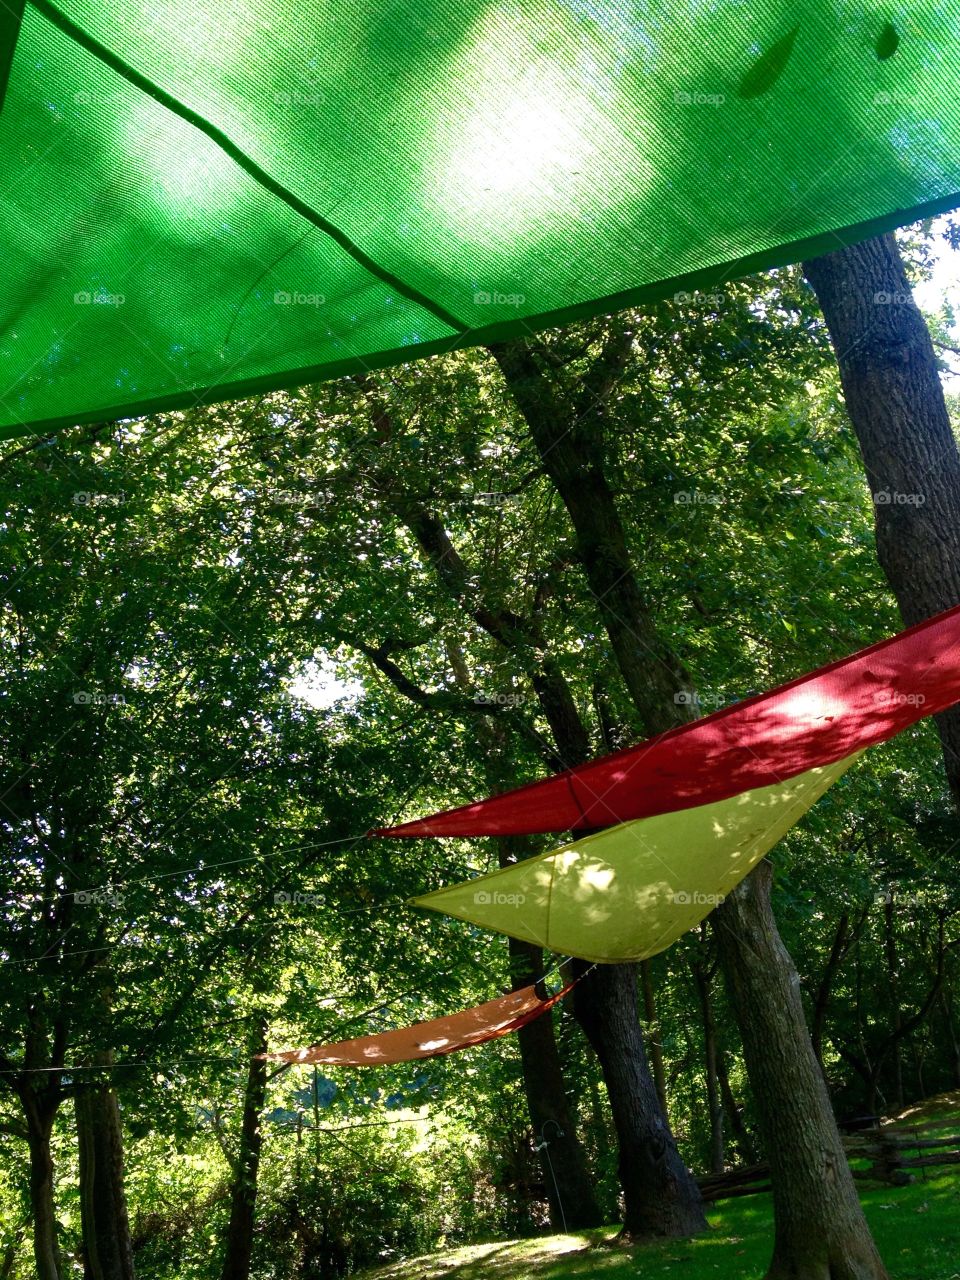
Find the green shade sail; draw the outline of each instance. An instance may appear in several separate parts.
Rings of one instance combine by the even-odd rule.
[[[817,767],[784,782],[744,792],[721,801],[624,823],[501,870],[412,899],[412,905],[433,909],[566,955],[604,963],[637,961],[657,954],[706,917],[859,756],[859,752],[826,767]]]
[[[360,0],[149,0],[36,0],[0,19],[0,92],[9,69],[0,127],[0,218],[0,435],[216,400],[375,367],[683,291],[692,309],[735,274],[790,261],[960,203],[960,0],[904,5],[873,0],[648,1],[602,0],[401,0],[395,4]]]

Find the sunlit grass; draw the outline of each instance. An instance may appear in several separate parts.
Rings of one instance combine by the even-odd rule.
[[[682,1275],[720,1280],[761,1280],[770,1257],[772,1237],[772,1209],[769,1194],[726,1203],[710,1212],[710,1232],[695,1240],[622,1249],[601,1247],[614,1236],[613,1230],[472,1246],[433,1254],[368,1273],[370,1280],[517,1280],[588,1280],[625,1280],[629,1277],[657,1277],[677,1271]],[[960,1178],[950,1169],[906,1188],[870,1188],[862,1196],[869,1223],[893,1280],[960,1280]]]

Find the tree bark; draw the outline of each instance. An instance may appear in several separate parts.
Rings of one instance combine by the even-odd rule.
[[[699,960],[690,962],[701,1010],[704,1041],[704,1061],[710,1133],[710,1173],[722,1174],[725,1167],[723,1124],[723,1111],[719,1089],[717,1036],[711,989],[714,975],[709,966]]]
[[[675,693],[689,685],[687,673],[670,646],[662,640],[643,599],[630,560],[625,532],[606,476],[601,438],[605,414],[604,391],[609,394],[616,361],[627,358],[629,343],[625,335],[611,341],[611,355],[599,358],[597,378],[584,380],[583,404],[571,403],[561,397],[540,368],[525,342],[516,342],[490,347],[523,416],[546,470],[556,486],[574,528],[578,553],[624,683],[648,733],[669,729],[688,716],[675,700]]]
[[[960,452],[951,428],[930,334],[912,295],[895,237],[889,234],[810,260],[803,269],[819,300],[837,356],[848,413],[857,437],[874,506],[878,558],[907,624],[913,624],[960,602]],[[960,805],[960,708],[956,707],[935,717],[943,747],[949,786]]]
[[[894,1075],[894,1096],[898,1115],[904,1108],[903,1062],[901,1045],[903,1021],[899,993],[898,959],[895,932],[895,903],[892,887],[887,893],[884,902],[884,923],[885,955],[887,970],[887,994],[890,1004],[891,1028],[894,1038],[892,1050]]]
[[[574,993],[575,1014],[600,1062],[618,1135],[619,1160],[618,1169],[626,1205],[621,1240],[631,1241],[665,1237],[686,1237],[707,1229],[698,1187],[680,1156],[664,1113],[661,1109],[647,1061],[637,1016],[638,1000],[636,965],[590,965],[576,960],[574,970],[583,976]]]
[[[231,1208],[224,1261],[219,1280],[249,1280],[253,1248],[257,1187],[262,1140],[261,1117],[266,1097],[267,1061],[257,1056],[267,1049],[267,1018],[261,1014],[256,1014],[252,1025],[249,1048],[250,1056],[243,1108],[239,1149],[234,1168],[231,1195]]]
[[[550,1221],[556,1231],[579,1231],[602,1225],[603,1217],[597,1202],[585,1152],[577,1134],[574,1116],[567,1096],[552,1016],[548,1013],[521,1028],[518,1034],[525,1094],[531,1122],[538,1146],[542,1143],[541,1161],[550,1209]],[[518,939],[509,938],[511,965],[516,987],[527,985],[543,972],[543,957],[540,949]]]
[[[61,1280],[63,1276],[54,1201],[55,1178],[51,1147],[51,1136],[58,1103],[35,1092],[26,1084],[21,1095],[26,1120],[30,1165],[29,1191],[32,1217],[34,1254],[38,1280]]]
[[[120,1114],[116,1095],[109,1083],[99,1081],[79,1086],[75,1098],[75,1111],[79,1162],[78,1166],[83,1246],[84,1280],[134,1280],[133,1254],[123,1180],[123,1150]],[[109,1066],[112,1056],[108,1051],[94,1055],[94,1065]]]
[[[726,1065],[724,1052],[720,1051],[717,1057],[717,1070],[723,1104],[732,1136],[741,1162],[749,1164],[759,1162],[755,1144],[744,1123],[742,1106],[738,1103],[733,1093]]]
[[[771,1171],[776,1245],[766,1280],[887,1280],[887,1274],[866,1224],[820,1070],[807,1033],[796,970],[777,933],[770,904],[772,867],[764,860],[714,913],[715,929],[739,1027]]]

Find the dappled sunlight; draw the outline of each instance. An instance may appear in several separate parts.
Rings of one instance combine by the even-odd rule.
[[[509,11],[494,6],[483,12],[450,61],[448,72],[458,85],[461,100],[470,105],[466,121],[440,115],[434,120],[424,184],[454,233],[470,237],[480,250],[502,248],[511,237],[530,250],[565,216],[577,218],[587,199],[594,211],[621,205],[629,192],[636,196],[652,185],[651,146],[636,143],[647,127],[635,114],[628,133],[609,109],[611,94],[617,93],[616,54],[561,9],[542,13],[543,29],[534,37]],[[545,48],[569,47],[563,59],[547,56]],[[614,163],[600,176],[596,166],[601,155]],[[511,48],[511,58],[503,58],[504,48]],[[508,276],[493,283],[508,286]]]

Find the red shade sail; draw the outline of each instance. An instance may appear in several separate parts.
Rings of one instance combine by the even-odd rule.
[[[335,1043],[260,1055],[275,1060],[290,1063],[324,1063],[336,1065],[367,1066],[386,1065],[444,1055],[506,1035],[534,1021],[568,993],[573,983],[554,995],[542,1000],[534,986],[527,987],[469,1009],[434,1020],[379,1034]]]
[[[864,748],[889,739],[923,717],[940,712],[960,701],[960,610],[960,605],[901,633],[775,689],[611,755],[483,801],[377,831],[378,835],[403,836],[508,835],[598,828],[720,801],[748,790],[780,783],[808,770],[832,764]]]

